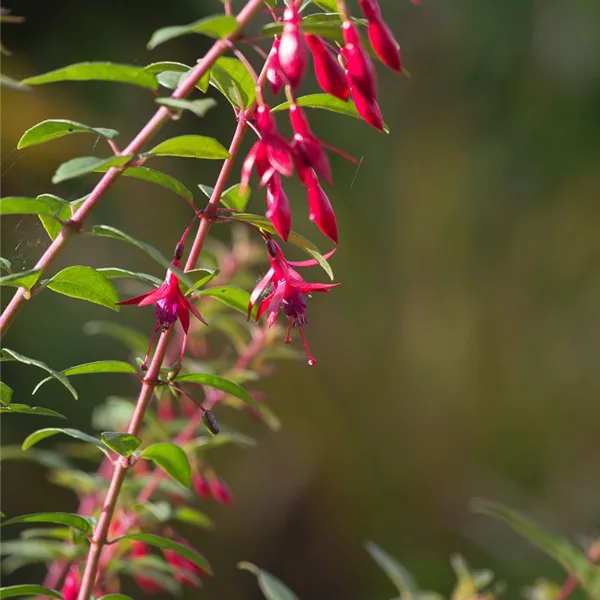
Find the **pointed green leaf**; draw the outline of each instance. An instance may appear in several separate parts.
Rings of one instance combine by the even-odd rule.
[[[483,499],[474,499],[471,504],[471,508],[475,512],[493,517],[502,521],[512,528],[517,533],[524,537],[562,565],[567,572],[575,574],[581,584],[593,598],[600,597],[600,566],[592,564],[584,552],[569,542],[540,528],[536,524],[517,512],[500,504]]]
[[[53,176],[52,181],[54,184],[71,179],[83,176],[93,172],[112,167],[123,166],[132,159],[132,156],[114,156],[109,158],[87,157],[79,157],[68,161],[60,165]]]
[[[110,280],[115,279],[121,279],[126,278],[133,279],[159,287],[163,282],[158,278],[145,273],[138,273],[115,267],[112,268],[100,268],[96,270],[101,273]]]
[[[12,399],[13,390],[6,384],[0,380],[0,404],[5,406],[10,404]]]
[[[175,90],[184,84],[190,74],[192,69],[188,67],[187,70],[183,71],[179,69],[162,71],[157,74],[157,80],[161,86],[171,90]],[[203,93],[205,93],[209,87],[210,77],[210,71],[207,71],[196,83],[194,87]]]
[[[129,456],[141,445],[142,441],[139,437],[127,433],[109,432],[102,432],[101,437],[102,441],[114,452],[125,457]]]
[[[116,290],[105,275],[90,267],[84,266],[72,266],[64,269],[51,278],[46,286],[53,291],[74,298],[84,300],[104,306],[118,312],[120,307],[116,304],[119,300]]]
[[[177,376],[174,381],[178,383],[193,383],[218,389],[241,400],[259,412],[261,412],[261,407],[256,401],[244,388],[233,382],[217,375],[205,373],[191,373]]]
[[[0,406],[0,414],[4,414],[15,413],[36,415],[43,416],[51,416],[66,419],[65,416],[58,412],[47,408],[14,403],[6,406]]]
[[[212,576],[212,568],[204,556],[190,547],[161,536],[147,533],[131,533],[117,539],[128,539],[145,542],[150,545],[158,548],[162,550],[171,550],[183,557],[188,559],[198,566],[205,572]]]
[[[252,76],[243,64],[238,59],[226,57],[221,57],[216,61],[211,70],[211,84],[217,88],[229,101],[233,106],[239,109],[243,108],[247,108],[255,101],[255,89],[256,85]],[[241,98],[242,106],[238,105]]]
[[[298,597],[277,578],[266,571],[262,570],[252,563],[243,561],[238,563],[238,569],[245,570],[252,572],[256,577],[260,588],[264,596],[268,600],[298,600]]]
[[[217,269],[210,269],[201,268],[197,269],[194,269],[185,273],[194,280],[195,288],[188,288],[184,293],[186,295],[194,291],[200,289],[218,275],[220,271]]]
[[[115,323],[99,321],[89,321],[84,326],[84,330],[87,335],[96,335],[103,334],[112,337],[123,344],[135,354],[144,354],[148,344],[147,336],[146,336],[134,329],[126,326]]]
[[[221,204],[226,207],[238,211],[244,211],[250,198],[250,188],[247,188],[243,194],[240,193],[241,184],[237,184],[224,191],[221,197]],[[200,190],[209,198],[213,195],[214,188],[199,183]]]
[[[332,281],[334,279],[333,272],[330,265],[317,248],[311,241],[297,233],[293,231],[289,234],[288,242],[293,244],[307,253],[316,260],[319,265],[323,268]],[[270,220],[262,216],[246,213],[235,213],[230,216],[234,220],[249,223],[273,234],[278,234]]]
[[[62,385],[66,387],[76,400],[78,399],[78,395],[76,391],[70,383],[67,377],[60,373],[52,369],[47,365],[40,361],[26,357],[12,350],[5,348],[1,349],[2,356],[2,360],[14,360],[28,365],[35,366],[49,373],[54,378],[58,380]]]
[[[182,72],[187,72],[191,70],[190,66],[180,62],[170,61],[160,61],[151,63],[144,68],[152,73],[159,73],[167,71]]]
[[[165,442],[150,445],[142,451],[140,457],[151,460],[185,487],[191,487],[191,467],[186,453],[178,446],[174,444]]]
[[[222,286],[218,287],[213,287],[201,290],[196,295],[208,296],[214,298],[220,302],[236,310],[246,316],[248,312],[248,307],[250,298],[250,294],[246,291],[232,286]]]
[[[176,509],[172,518],[183,523],[195,525],[205,529],[214,529],[214,522],[205,514],[197,510],[190,507],[185,506]]]
[[[25,584],[21,585],[17,585],[0,588],[0,599],[4,600],[9,598],[29,596],[42,596],[61,599],[59,600],[64,600],[63,595],[57,591],[35,584]]]
[[[394,585],[404,600],[417,600],[418,587],[409,572],[395,559],[372,542],[366,542],[365,547],[373,559],[385,573]]]
[[[189,100],[172,98],[157,98],[156,101],[158,103],[179,111],[184,110],[188,110],[200,118],[204,117],[209,110],[217,105],[216,101],[211,98],[207,98],[195,100]]]
[[[154,76],[142,67],[105,62],[85,62],[70,65],[47,73],[27,78],[20,83],[25,84],[36,85],[64,81],[108,81],[128,83],[151,89],[157,89],[158,85]]]
[[[356,119],[363,120],[356,109],[354,102],[350,99],[347,103],[338,98],[325,93],[317,93],[303,96],[296,99],[297,104],[306,108],[312,108],[324,110],[356,118]],[[286,101],[273,108],[271,112],[277,112],[289,109],[290,103]],[[384,131],[389,134],[389,127],[384,122]]]
[[[96,361],[71,367],[62,371],[64,375],[69,376],[99,373],[131,373],[135,374],[137,371],[135,367],[127,362],[115,360],[104,360],[102,361]]]
[[[37,282],[42,273],[40,269],[33,269],[15,273],[14,273],[0,277],[0,286],[23,287],[29,291]]]
[[[78,515],[73,513],[55,512],[46,512],[24,515],[12,518],[2,522],[2,526],[20,523],[49,523],[68,526],[89,535],[93,533],[93,527],[95,523],[95,519]]]
[[[213,138],[197,135],[181,135],[167,140],[161,143],[145,154],[145,156],[168,156],[218,160],[229,158],[229,153],[218,141]]]
[[[192,34],[201,34],[218,39],[226,37],[232,34],[236,29],[238,25],[237,21],[234,16],[220,15],[216,15],[207,17],[186,25],[165,27],[155,31],[147,45],[148,50],[152,50],[161,44],[169,40],[182,36]]]
[[[43,195],[36,198],[16,197],[5,197],[0,199],[0,215],[31,214],[46,215],[57,215],[67,203],[63,200],[55,196],[47,195]]]
[[[64,434],[71,437],[94,445],[106,454],[108,453],[108,447],[100,440],[79,430],[70,428],[45,428],[36,431],[29,435],[24,441],[22,445],[22,449],[24,452],[44,439],[59,434]]]
[[[120,175],[126,177],[131,177],[157,184],[191,201],[193,200],[193,194],[185,185],[175,178],[167,174],[157,170],[146,167],[138,166],[125,168]],[[95,169],[96,172],[106,172],[111,166],[105,166]]]
[[[87,195],[83,197],[70,202],[67,202],[56,196],[49,194],[44,194],[37,197],[36,200],[42,199],[46,200],[52,198],[64,202],[61,206],[60,210],[50,217],[50,215],[38,214],[38,216],[44,228],[48,234],[51,240],[53,240],[58,236],[62,229],[62,223],[67,221],[72,218],[77,208],[87,199]]]
[[[20,149],[36,145],[74,133],[91,133],[109,139],[119,136],[119,132],[113,129],[91,127],[74,121],[57,119],[55,120],[46,120],[35,125],[24,133],[18,143],[17,148]]]
[[[8,272],[9,274],[11,271],[12,263],[7,259],[3,257],[0,257],[0,270],[4,270]]]

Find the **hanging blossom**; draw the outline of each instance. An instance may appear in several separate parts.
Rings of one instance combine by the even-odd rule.
[[[304,77],[308,63],[308,51],[304,37],[301,30],[301,18],[297,3],[291,2],[289,6],[285,9],[283,19],[283,30],[277,52],[278,64],[286,79],[290,86],[295,89],[300,83]]]
[[[256,322],[266,311],[267,315],[267,323],[269,327],[273,326],[281,307],[288,320],[288,325],[285,343],[291,343],[291,330],[294,326],[298,328],[308,357],[308,364],[313,366],[316,362],[310,351],[303,329],[307,321],[305,314],[307,308],[304,296],[309,296],[313,292],[327,292],[341,284],[307,283],[292,266],[301,267],[315,266],[317,262],[313,260],[298,262],[287,261],[280,248],[271,238],[266,241],[267,253],[271,266],[266,274],[257,285],[251,294],[248,309],[248,319],[259,299],[271,283],[275,289],[260,303],[256,315]],[[326,257],[332,256],[330,252]]]

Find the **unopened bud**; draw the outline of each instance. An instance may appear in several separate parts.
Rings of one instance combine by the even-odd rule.
[[[213,413],[208,410],[204,410],[202,416],[202,420],[204,425],[209,432],[213,435],[217,435],[219,432],[219,426]]]
[[[177,362],[173,364],[170,371],[168,372],[167,377],[168,381],[173,381],[177,376],[179,373],[182,367],[181,361],[177,361]]]

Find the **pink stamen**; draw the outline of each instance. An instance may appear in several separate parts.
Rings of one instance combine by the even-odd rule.
[[[291,339],[291,331],[293,324],[293,318],[290,317],[288,321],[288,325],[285,340],[284,338],[284,343],[286,344],[290,344],[292,340]]]
[[[152,333],[147,351],[143,362],[140,368],[145,373],[148,369],[148,363],[151,351],[153,346],[154,340],[158,331],[161,327],[161,323],[157,323]]]
[[[313,366],[316,362],[315,358],[312,355],[307,341],[304,333],[303,328],[299,323],[298,325],[298,329],[302,339],[308,358],[308,362],[309,366]]]

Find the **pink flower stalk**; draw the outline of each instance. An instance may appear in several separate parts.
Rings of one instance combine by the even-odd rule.
[[[287,80],[292,88],[296,88],[302,80],[306,72],[308,61],[308,53],[305,40],[301,30],[301,19],[297,4],[294,0],[289,5],[285,10],[283,18],[284,26],[280,41],[278,52],[278,57],[279,65]]]
[[[283,189],[279,175],[275,174],[268,182],[266,188],[266,192],[267,210],[266,215],[271,221],[277,232],[283,239],[287,241],[291,228],[291,210],[289,201]]]
[[[338,232],[335,214],[332,206],[327,196],[321,187],[317,175],[313,169],[307,169],[305,174],[304,183],[307,189],[309,209],[309,219],[316,224],[323,234],[330,238],[334,243],[338,244]]]
[[[266,185],[276,172],[287,177],[291,176],[293,172],[293,163],[291,149],[287,140],[277,131],[275,121],[267,105],[260,105],[256,112],[256,128],[261,139],[254,144],[243,163],[241,175],[241,192],[245,191],[248,186],[251,174],[255,166],[260,179],[260,185]]]
[[[362,96],[370,102],[376,102],[377,98],[376,89],[376,76],[374,67],[372,62],[362,45],[357,31],[353,23],[349,19],[342,24],[342,29],[345,43],[343,55],[347,66],[347,75],[350,88],[357,88]]]
[[[269,83],[273,95],[276,96],[285,84],[281,75],[281,67],[279,63],[278,53],[280,44],[280,37],[275,37],[269,56],[269,64],[267,70],[266,77]]]
[[[65,579],[62,589],[60,590],[65,600],[76,600],[79,592],[80,584],[78,572],[76,568],[72,568],[68,573]]]
[[[348,100],[350,92],[345,73],[339,64],[320,37],[310,34],[306,34],[305,39],[310,50],[313,56],[313,62],[315,74],[318,82],[323,91],[344,101]]]
[[[401,74],[402,73],[401,58],[399,45],[388,26],[383,19],[380,8],[376,0],[359,0],[360,6],[369,23],[367,30],[369,39],[374,50],[380,60],[389,68]]]
[[[314,292],[327,292],[340,284],[330,284],[308,283],[292,268],[292,264],[286,260],[279,246],[270,238],[266,243],[268,257],[271,264],[270,269],[257,285],[251,294],[248,309],[248,319],[254,307],[269,285],[273,285],[274,289],[260,304],[256,317],[257,321],[267,311],[267,323],[270,328],[276,320],[280,307],[288,318],[288,326],[285,343],[291,343],[291,330],[293,326],[297,326],[307,354],[309,365],[314,365],[316,361],[311,353],[302,327],[308,322],[305,316],[306,308],[304,296]],[[294,266],[316,266],[316,261],[305,261]]]
[[[294,135],[292,146],[294,153],[296,167],[300,177],[304,181],[306,177],[306,171],[313,169],[330,184],[332,184],[332,176],[331,169],[328,158],[321,145],[319,140],[312,131],[305,113],[298,105],[294,103],[290,106],[289,113]]]
[[[146,593],[153,593],[163,591],[165,590],[160,584],[153,580],[142,575],[135,575],[134,580],[139,587]],[[134,541],[131,551],[131,554],[134,559],[143,558],[150,555],[150,549],[146,543],[139,541]]]
[[[168,563],[179,570],[175,574],[175,579],[183,585],[191,587],[199,587],[196,578],[202,575],[209,575],[204,570],[195,563],[186,558],[181,556],[172,550],[167,549],[162,551]],[[174,536],[174,541],[192,548],[188,541],[179,536]]]

